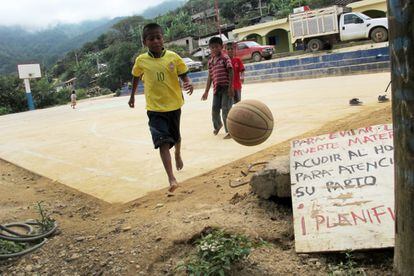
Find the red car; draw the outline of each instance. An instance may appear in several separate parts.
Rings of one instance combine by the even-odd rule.
[[[271,59],[271,58],[275,51],[274,46],[270,45],[261,45],[256,42],[252,41],[240,41],[235,43],[235,56],[238,57],[243,60],[251,59],[256,62],[263,60],[261,59],[263,58],[267,60]]]

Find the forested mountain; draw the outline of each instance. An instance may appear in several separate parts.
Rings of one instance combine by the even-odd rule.
[[[116,18],[111,20],[107,19],[103,19],[94,21],[88,21],[77,24],[59,24],[52,28],[47,29],[35,32],[31,32],[17,26],[13,27],[8,27],[0,26],[0,74],[6,74],[16,72],[16,64],[21,63],[35,62],[41,64],[46,67],[53,64],[69,50],[78,48],[87,42],[95,40],[100,35],[106,32],[116,23],[123,18]]]
[[[82,47],[87,42],[93,41],[106,32],[115,24],[124,18],[122,17],[111,19],[105,19],[86,21],[76,24],[59,24],[54,27],[35,32],[31,32],[17,26],[11,27],[0,26],[0,74],[8,74],[16,72],[16,65],[19,63],[28,63],[33,62],[42,64],[45,67],[52,65],[68,51]],[[149,19],[161,15],[182,5],[185,0],[168,0],[160,4],[149,8],[142,12],[142,16]]]
[[[145,18],[150,19],[151,19],[164,14],[181,6],[185,3],[185,0],[167,0],[158,5],[148,8],[141,14],[139,14]]]

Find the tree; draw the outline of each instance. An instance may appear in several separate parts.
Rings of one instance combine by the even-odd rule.
[[[243,15],[245,10],[245,6],[248,1],[235,1],[227,0],[220,3],[220,15],[231,22],[238,22]]]
[[[101,51],[105,49],[108,46],[106,42],[107,36],[107,34],[103,34],[101,35],[96,39],[95,44],[95,48],[97,51]]]
[[[103,53],[103,58],[106,62],[108,67],[107,72],[100,78],[99,82],[107,87],[112,90],[116,90],[116,89],[121,87],[124,82],[130,81],[131,77],[131,73],[134,60],[134,57],[139,50],[139,46],[133,43],[129,42],[121,42],[111,46],[106,49]]]
[[[21,81],[15,76],[0,76],[0,109],[2,109],[1,113],[5,114],[7,113],[18,112],[22,111],[27,110],[27,107],[25,95],[25,90],[23,89]]]
[[[75,74],[77,87],[81,88],[85,88],[89,86],[91,81],[93,77],[97,72],[97,65],[95,57],[95,55],[91,54],[90,54],[81,61],[78,68],[76,70]]]
[[[414,21],[413,17],[414,9],[414,1],[396,0],[394,1],[388,1],[391,67],[392,93],[392,108],[393,112],[395,173],[395,209],[396,213],[395,240],[395,253],[394,262],[396,275],[414,275],[414,170],[414,50],[413,46],[414,40]]]
[[[145,19],[141,16],[132,16],[122,20],[117,23],[112,27],[118,33],[120,41],[130,41],[133,35],[134,35],[134,31],[139,30],[145,25]]]
[[[44,78],[42,78],[38,80],[32,80],[31,89],[31,90],[36,107],[37,108],[43,108],[51,106],[58,104],[58,101],[55,96],[53,86],[49,83],[47,79],[43,77]]]

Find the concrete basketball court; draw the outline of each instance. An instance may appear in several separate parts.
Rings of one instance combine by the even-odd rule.
[[[136,109],[130,109],[127,104],[128,97],[111,98],[84,101],[79,103],[76,110],[72,110],[68,105],[47,109],[8,115],[0,117],[0,158],[4,159],[34,172],[111,203],[124,203],[140,197],[151,191],[168,187],[168,182],[158,152],[154,150],[148,128],[144,102],[144,96],[136,96]],[[242,97],[261,100],[271,109],[275,118],[275,128],[270,138],[263,144],[253,147],[242,146],[231,140],[223,140],[224,132],[215,137],[212,133],[211,112],[211,93],[207,102],[200,101],[203,90],[195,90],[192,96],[185,96],[186,103],[183,108],[181,129],[183,140],[182,153],[185,165],[183,171],[176,172],[177,180],[182,181],[206,172],[290,138],[319,127],[325,123],[361,111],[364,107],[352,107],[348,105],[348,99],[358,97],[367,105],[377,104],[377,96],[383,92],[390,79],[389,73],[381,73],[272,83],[250,84],[244,85]]]

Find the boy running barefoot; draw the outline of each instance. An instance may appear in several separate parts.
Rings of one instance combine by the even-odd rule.
[[[145,83],[144,88],[146,103],[147,114],[149,119],[149,125],[154,147],[159,149],[162,162],[167,174],[170,187],[168,192],[173,192],[179,186],[173,172],[170,149],[175,146],[175,161],[177,170],[183,169],[183,162],[181,156],[181,147],[180,124],[181,108],[184,103],[183,97],[179,81],[179,77],[183,82],[183,86],[187,94],[191,95],[193,91],[193,87],[187,74],[188,69],[184,62],[176,53],[164,49],[163,44],[163,34],[162,29],[157,23],[150,23],[145,26],[143,30],[143,40],[144,44],[149,50],[147,53],[139,55],[136,59],[132,70],[133,80],[132,78],[133,85],[130,99],[128,105],[134,109],[135,93],[139,82],[145,75]]]

